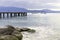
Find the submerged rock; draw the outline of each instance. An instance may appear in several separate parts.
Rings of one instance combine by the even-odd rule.
[[[30,30],[28,30],[28,32],[33,33],[37,32],[33,29]]]
[[[20,28],[19,32],[22,32],[30,30],[29,28]]]
[[[26,28],[20,28],[19,32],[25,32],[23,31],[28,32],[35,33],[36,31],[34,29]]]

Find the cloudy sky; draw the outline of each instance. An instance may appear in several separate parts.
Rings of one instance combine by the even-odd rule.
[[[32,9],[60,9],[60,0],[0,0],[0,6],[10,6],[23,8]]]

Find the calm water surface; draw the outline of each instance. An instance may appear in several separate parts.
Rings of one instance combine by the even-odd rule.
[[[24,32],[23,35],[23,40],[60,40],[60,14],[58,13],[50,13],[46,14],[31,14],[27,16],[23,17],[16,17],[10,18],[0,19],[0,27],[7,25],[11,25],[19,27],[28,27],[36,30],[36,32],[32,34],[30,33]]]
[[[18,17],[8,18],[0,19],[0,26],[10,25],[17,26],[24,27],[37,26],[49,26],[50,24],[49,18],[44,14],[30,14],[27,16],[22,17]]]

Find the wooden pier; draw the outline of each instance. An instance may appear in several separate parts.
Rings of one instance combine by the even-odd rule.
[[[3,18],[8,17],[6,18],[13,17],[23,16],[27,16],[27,12],[0,12],[0,18]]]

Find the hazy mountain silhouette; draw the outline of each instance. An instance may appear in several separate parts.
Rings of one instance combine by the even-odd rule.
[[[48,9],[36,10],[28,10],[24,8],[12,7],[0,7],[0,12],[24,12],[35,13],[43,13],[41,12],[50,13],[60,13],[60,11],[56,11]]]
[[[24,8],[23,8],[11,7],[0,7],[0,12],[26,12],[28,10]]]
[[[56,11],[48,9],[43,9],[41,10],[30,10],[27,12],[36,13],[45,13],[43,12],[48,13],[60,13],[60,11]]]
[[[60,13],[60,11],[57,11],[56,9],[56,11],[48,9],[43,9],[42,11],[46,12],[47,13]]]
[[[51,12],[52,10],[47,9],[43,9],[41,10],[30,10],[27,12],[34,12],[32,13],[36,12],[34,13],[46,12]]]

